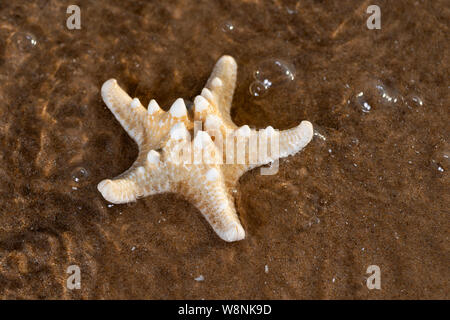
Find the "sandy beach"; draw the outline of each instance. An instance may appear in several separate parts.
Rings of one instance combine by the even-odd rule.
[[[66,25],[68,1],[1,1],[0,6],[0,299],[450,299],[449,256],[450,85],[449,29],[450,13],[447,1],[376,1],[381,10],[381,30],[367,28],[369,1],[264,1],[260,0],[224,1],[77,1],[81,12],[81,29],[69,29]],[[261,175],[257,168],[241,176],[234,195],[235,206],[247,236],[243,241],[228,243],[220,239],[197,209],[180,195],[169,193],[147,197],[130,204],[115,205],[105,201],[97,189],[97,184],[128,169],[138,154],[137,147],[101,99],[100,88],[105,81],[114,77],[131,96],[139,98],[145,106],[154,98],[165,111],[179,96],[191,103],[203,87],[217,59],[226,54],[235,57],[239,70],[231,114],[237,126],[248,124],[252,128],[288,129],[307,119],[314,125],[314,138],[303,151],[280,161],[277,175]],[[367,268],[373,264],[381,269],[381,289],[369,290]],[[68,266],[77,265],[82,273],[80,289],[67,288]]]

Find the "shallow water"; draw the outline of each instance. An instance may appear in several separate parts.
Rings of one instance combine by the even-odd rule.
[[[81,8],[81,30],[66,29],[66,4],[59,1],[1,1],[0,8],[0,294],[2,298],[249,298],[276,299],[333,298],[449,298],[448,258],[449,158],[449,13],[446,1],[377,1],[382,11],[382,30],[366,29],[368,1],[182,1],[78,1]],[[315,124],[315,138],[301,153],[280,161],[280,170],[275,176],[261,176],[256,169],[240,178],[235,203],[248,238],[232,245],[219,239],[197,209],[177,195],[167,194],[149,197],[127,205],[111,205],[102,198],[95,185],[103,179],[116,176],[130,166],[137,154],[137,148],[101,100],[99,89],[108,78],[115,78],[128,93],[146,103],[153,97],[166,109],[178,96],[192,101],[202,88],[216,60],[225,53],[235,57],[239,67],[237,89],[233,103],[232,116],[237,125],[286,129],[306,118]],[[67,267],[78,264],[82,273],[81,290],[66,289]],[[381,290],[368,290],[366,269],[370,264],[381,267]],[[263,94],[255,95],[251,85],[256,81],[263,83]],[[282,61],[283,68],[274,67],[273,61]]]

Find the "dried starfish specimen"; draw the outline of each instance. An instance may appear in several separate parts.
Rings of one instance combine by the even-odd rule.
[[[200,95],[196,96],[193,110],[188,111],[182,98],[175,101],[168,112],[163,111],[153,99],[146,109],[137,98],[132,99],[112,78],[102,85],[101,93],[105,103],[139,148],[139,154],[136,160],[128,170],[113,179],[103,180],[98,185],[98,190],[107,201],[117,204],[131,202],[139,198],[159,193],[172,192],[179,193],[196,206],[219,236],[226,241],[244,240],[245,232],[237,216],[232,195],[232,191],[241,175],[255,167],[267,164],[296,153],[309,143],[313,135],[313,128],[311,122],[303,121],[297,127],[279,132],[271,127],[258,131],[252,130],[246,125],[239,128],[231,121],[230,110],[236,81],[237,67],[235,60],[229,56],[223,56],[217,62],[210,77]],[[258,152],[270,141],[270,152]],[[204,131],[196,129],[198,123],[204,127]],[[223,140],[226,136],[226,148]],[[191,139],[192,130],[195,137]]]

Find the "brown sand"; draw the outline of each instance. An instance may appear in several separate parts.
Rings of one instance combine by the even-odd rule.
[[[81,8],[81,30],[66,29],[66,9],[71,1],[0,1],[0,298],[202,298],[325,299],[345,298],[372,299],[449,298],[449,124],[449,1],[375,1],[382,9],[382,30],[368,30],[366,25],[368,1],[269,1],[255,0],[197,1],[77,1]],[[177,195],[165,194],[141,199],[134,204],[108,206],[95,187],[100,180],[117,175],[129,167],[137,154],[137,148],[101,100],[99,89],[105,80],[115,77],[126,90],[146,103],[153,97],[166,109],[178,96],[191,100],[199,93],[217,58],[226,53],[235,57],[240,68],[232,115],[237,125],[286,129],[307,118],[315,125],[317,136],[303,152],[281,161],[278,175],[262,177],[257,169],[241,177],[235,204],[247,233],[245,241],[229,244],[219,239],[196,208]],[[263,97],[253,97],[248,91],[258,67],[269,69],[275,58],[295,68],[295,80],[276,81]],[[67,266],[75,264],[82,268],[81,290],[66,289]],[[381,267],[381,290],[368,290],[366,269],[370,264]],[[275,79],[281,75],[277,70],[268,72]],[[204,281],[193,280],[202,274]]]

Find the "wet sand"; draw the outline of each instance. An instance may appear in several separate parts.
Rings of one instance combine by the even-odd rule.
[[[366,25],[368,1],[177,1],[80,1],[82,30],[67,30],[67,1],[1,1],[0,6],[0,293],[1,299],[129,299],[449,299],[449,290],[449,128],[449,14],[448,1],[376,1],[381,8],[381,30],[368,30]],[[300,154],[281,160],[278,175],[262,176],[257,168],[241,177],[234,202],[248,237],[243,241],[229,244],[219,239],[197,209],[177,194],[151,196],[127,205],[109,205],[96,189],[97,182],[120,174],[133,163],[138,149],[102,101],[99,90],[105,80],[115,77],[125,90],[146,104],[153,98],[166,110],[178,96],[191,101],[200,92],[216,60],[225,53],[234,56],[239,66],[237,87],[231,114],[237,125],[286,129],[307,118],[315,125],[315,138]],[[66,288],[67,269],[72,264],[81,268],[81,290],[70,290]],[[366,268],[377,264],[381,270],[381,290],[368,290]],[[267,90],[258,91],[254,84],[256,69],[273,83]],[[287,67],[293,78],[283,76]]]

